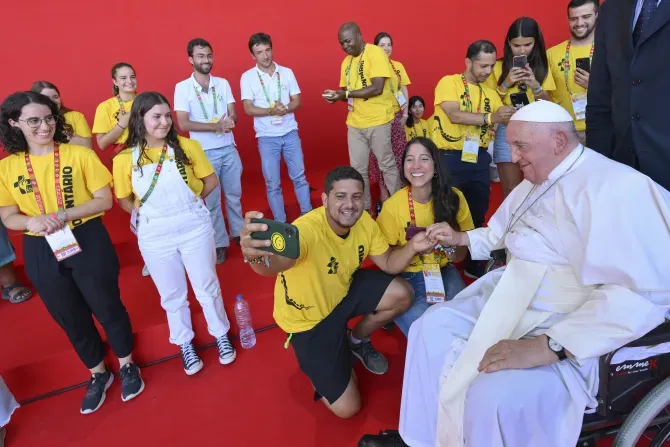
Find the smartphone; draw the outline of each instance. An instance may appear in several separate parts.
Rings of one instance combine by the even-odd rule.
[[[579,68],[585,71],[590,73],[590,60],[587,56],[583,58],[577,58],[576,61],[576,68]]]
[[[520,68],[526,68],[527,62],[527,57],[526,55],[522,55],[520,56],[514,56],[513,61],[513,67]]]
[[[267,219],[252,218],[250,222],[265,224],[269,227],[266,231],[252,233],[251,238],[257,240],[271,240],[271,246],[260,248],[260,250],[271,252],[286,258],[295,259],[299,258],[300,254],[299,231],[295,225],[289,224]]]
[[[408,241],[412,239],[416,234],[427,231],[425,227],[421,227],[411,226],[406,229],[406,240]]]
[[[529,104],[529,100],[526,92],[518,92],[516,93],[510,94],[510,99],[513,106],[518,110],[522,108],[524,106]]]

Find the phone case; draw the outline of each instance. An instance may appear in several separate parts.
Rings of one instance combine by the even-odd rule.
[[[517,92],[519,93],[514,93],[510,95],[510,100],[512,104],[513,105],[518,109],[524,106],[529,104],[529,100],[527,94],[524,92]]]
[[[259,249],[261,250],[274,253],[286,258],[297,259],[300,255],[299,231],[297,227],[293,225],[272,220],[266,219],[262,219],[252,218],[251,223],[263,223],[268,225],[268,230],[261,232],[255,232],[251,234],[251,239],[262,240],[271,240],[271,246]]]
[[[411,226],[406,229],[406,240],[408,241],[417,234],[421,232],[426,231],[426,227],[417,227]]]

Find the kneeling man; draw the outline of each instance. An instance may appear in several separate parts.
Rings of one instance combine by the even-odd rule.
[[[294,224],[299,230],[300,254],[297,260],[271,255],[257,248],[271,245],[269,240],[253,240],[250,233],[267,230],[266,224],[252,224],[249,219],[263,217],[259,212],[247,212],[241,243],[244,256],[256,273],[266,276],[276,275],[274,317],[278,325],[287,333],[301,369],[309,378],[315,390],[315,399],[320,398],[333,413],[342,418],[351,417],[361,409],[361,402],[353,367],[355,355],[372,374],[385,374],[389,363],[370,343],[370,333],[407,311],[413,300],[413,289],[403,278],[391,276],[401,273],[417,254],[433,250],[437,242],[423,233],[416,236],[403,248],[390,248],[376,223],[364,209],[364,181],[360,173],[351,167],[338,167],[327,174],[322,206],[297,219]],[[367,256],[383,271],[359,269]],[[350,318],[365,316],[352,331],[346,327]]]
[[[598,358],[642,336],[663,322],[670,305],[670,277],[667,273],[667,255],[670,251],[670,193],[644,175],[582,146],[569,113],[560,106],[543,100],[524,107],[510,119],[507,138],[512,148],[513,161],[519,163],[526,179],[513,190],[486,227],[457,233],[443,223],[429,228],[426,233],[447,245],[468,246],[473,258],[501,264],[447,303],[432,307],[410,327],[400,417],[400,438],[411,447],[575,446],[580,432],[585,409],[597,407]],[[396,433],[361,438],[360,446],[403,445]]]

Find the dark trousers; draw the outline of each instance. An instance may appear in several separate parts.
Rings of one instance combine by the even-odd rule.
[[[82,249],[80,253],[59,262],[44,237],[24,235],[24,253],[26,274],[36,289],[50,314],[65,332],[82,362],[91,370],[104,359],[105,351],[102,339],[94,323],[94,315],[104,329],[111,347],[117,357],[122,358],[131,354],[133,349],[133,336],[129,316],[121,300],[118,283],[119,269],[119,262],[110,238],[100,218],[95,218],[74,229],[73,233]]]

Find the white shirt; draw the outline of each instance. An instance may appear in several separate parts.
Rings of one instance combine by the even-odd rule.
[[[228,117],[227,105],[235,102],[230,85],[226,79],[210,76],[209,90],[205,94],[192,73],[189,78],[178,83],[175,88],[174,99],[174,110],[188,112],[190,121],[203,123],[214,122],[213,119],[222,120]],[[233,133],[220,133],[201,131],[190,131],[190,138],[199,142],[205,150],[225,147],[235,144]],[[214,99],[212,91],[216,91],[217,113],[214,113]],[[196,91],[201,97],[205,112],[197,96]]]
[[[255,107],[267,108],[279,98],[284,105],[289,105],[290,97],[301,93],[297,82],[291,69],[281,66],[275,62],[275,71],[271,77],[256,66],[244,73],[241,78],[241,100],[252,100]],[[254,117],[254,128],[256,132],[256,137],[274,137],[283,136],[299,127],[293,113],[288,113],[282,117],[272,116]],[[282,118],[280,124],[278,118]],[[264,80],[262,85],[260,79]],[[281,93],[277,94],[280,88]]]

